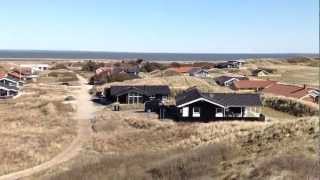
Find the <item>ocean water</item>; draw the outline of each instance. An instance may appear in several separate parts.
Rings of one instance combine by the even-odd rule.
[[[140,58],[145,60],[154,61],[207,61],[230,60],[238,59],[259,58],[285,58],[303,56],[313,57],[315,56],[319,57],[319,54],[265,54],[222,54],[217,53],[213,54],[207,54],[185,53],[146,53],[112,52],[105,52],[83,51],[56,51],[34,50],[0,50],[0,58],[39,58],[62,59],[117,59],[121,60],[130,59],[135,59]]]

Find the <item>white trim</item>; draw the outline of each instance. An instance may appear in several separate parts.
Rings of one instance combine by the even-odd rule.
[[[182,117],[189,117],[189,107],[187,106],[188,107],[183,107],[182,110]]]
[[[0,79],[1,80],[6,80],[12,82],[17,83],[18,81],[13,80],[6,77]]]
[[[3,78],[1,78],[0,81],[3,80],[4,80],[8,81],[17,85],[14,85],[18,87],[20,82],[21,81],[16,81],[8,78],[6,77]]]
[[[238,81],[240,80],[236,78],[232,78],[224,82],[224,85],[227,86],[227,83],[231,81],[235,81],[233,80]]]
[[[2,86],[0,86],[0,90],[1,89],[8,91],[11,91],[18,92],[18,90],[10,89],[8,89]]]
[[[201,108],[198,106],[194,107],[193,106],[192,117],[200,117],[201,112]],[[196,108],[200,109],[199,110],[199,112],[196,112],[195,109]]]
[[[200,101],[206,101],[207,102],[223,108],[225,107],[222,105],[209,100],[201,97],[201,98],[196,99],[192,101],[190,101],[186,103],[182,104],[176,107],[180,108],[193,103]]]
[[[225,108],[216,108],[215,111],[216,109],[215,116],[216,117],[224,117],[225,115],[224,114],[224,110],[223,109]],[[218,112],[218,110],[221,110],[221,112]],[[217,116],[218,115],[220,116]]]

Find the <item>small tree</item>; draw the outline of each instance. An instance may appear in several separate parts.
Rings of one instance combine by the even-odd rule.
[[[176,62],[172,62],[171,64],[171,68],[172,67],[178,68],[181,67],[181,64]]]

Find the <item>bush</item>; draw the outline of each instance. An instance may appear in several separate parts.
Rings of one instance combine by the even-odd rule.
[[[206,62],[195,62],[194,64],[193,62],[193,67],[200,67],[204,69],[210,69],[214,68],[215,64],[214,66],[214,63]]]
[[[107,82],[121,82],[126,80],[130,80],[134,79],[139,78],[138,76],[130,75],[126,73],[121,73],[117,74],[113,74],[107,77]]]
[[[169,65],[174,68],[178,68],[181,67],[181,64],[176,62],[173,62]]]
[[[117,82],[122,82],[127,80],[131,80],[134,79],[139,78],[139,76],[131,75],[130,75],[126,73],[118,73],[116,74],[109,75],[103,76],[93,76],[89,78],[89,84],[92,85],[101,85],[106,83]]]
[[[61,63],[59,63],[50,68],[52,70],[64,69],[68,69],[65,64]]]
[[[97,63],[93,61],[90,60],[86,62],[87,63],[82,64],[82,71],[86,71],[93,72],[97,69],[101,67],[103,67],[106,65],[103,63]]]
[[[163,70],[167,69],[167,66],[164,65],[159,63],[153,62],[149,63],[151,62],[147,62],[143,64],[140,70],[142,72],[151,72],[157,70]]]
[[[283,112],[285,112],[292,115],[300,117],[305,116],[310,116],[317,115],[319,111],[319,110],[315,108],[303,103],[296,100],[284,98],[276,97],[263,97],[263,105],[274,109]]]

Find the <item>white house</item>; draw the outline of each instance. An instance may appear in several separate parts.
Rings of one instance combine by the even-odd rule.
[[[27,68],[31,68],[32,72],[32,74],[35,74],[40,71],[44,71],[49,69],[49,65],[47,64],[21,64],[20,67]]]

